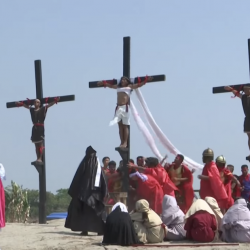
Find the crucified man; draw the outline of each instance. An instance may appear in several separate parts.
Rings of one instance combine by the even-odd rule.
[[[40,107],[41,103],[39,99],[34,100],[34,107],[31,107],[31,105],[28,105],[22,102],[16,102],[17,106],[21,107],[21,106],[30,110],[31,118],[31,119],[33,123],[32,131],[31,140],[35,145],[35,147],[37,158],[36,162],[40,164],[42,164],[43,149],[44,149],[43,145],[44,137],[45,137],[44,132],[44,123],[46,116],[47,109],[57,103],[60,99],[60,97],[56,97],[54,101],[44,106]]]
[[[114,119],[110,122],[110,125],[114,125],[114,124],[118,123],[120,140],[121,142],[119,147],[122,148],[127,148],[129,132],[128,127],[130,124],[129,106],[130,102],[130,96],[133,90],[138,88],[153,80],[153,77],[147,76],[146,77],[144,81],[133,84],[129,78],[124,76],[123,76],[120,81],[118,85],[113,85],[105,81],[101,81],[97,83],[98,86],[109,87],[107,88],[117,89],[117,105],[116,107]]]
[[[228,86],[224,86],[225,90],[230,91],[237,97],[241,99],[242,103],[242,105],[245,116],[243,128],[244,128],[244,133],[246,133],[248,138],[248,147],[250,151],[250,87],[248,86],[244,86],[243,89],[243,94],[239,93],[241,92],[234,89],[235,88]],[[246,159],[250,161],[250,156],[249,154],[246,158]]]

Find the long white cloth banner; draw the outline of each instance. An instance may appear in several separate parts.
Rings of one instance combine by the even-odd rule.
[[[137,111],[134,104],[133,104],[132,100],[130,100],[130,104],[131,112],[134,118],[139,129],[142,133],[148,145],[151,149],[156,157],[161,161],[163,157],[161,155],[155,143],[154,139],[145,124],[142,120]]]
[[[152,129],[162,144],[168,151],[176,156],[177,154],[181,154],[181,153],[170,141],[162,131],[158,125],[156,123],[139,89],[136,89],[135,92],[140,103],[145,113],[146,118]],[[189,168],[194,169],[200,170],[203,169],[203,165],[200,164],[194,161],[188,157],[186,156],[184,156],[184,163],[188,165]]]

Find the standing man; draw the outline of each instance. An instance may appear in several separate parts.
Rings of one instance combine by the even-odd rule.
[[[107,174],[109,173],[108,165],[110,161],[110,158],[108,156],[104,156],[106,157],[103,157],[102,161],[103,165],[102,169],[106,175]]]
[[[69,206],[68,211],[68,215],[66,219],[65,226],[73,231],[82,231],[82,235],[86,235],[90,232],[98,233],[98,235],[103,235],[104,223],[102,219],[102,215],[105,210],[104,198],[107,196],[107,186],[103,172],[99,161],[96,155],[96,151],[90,146],[86,150],[86,154],[84,158],[80,164],[76,172],[69,189],[68,192],[72,199]]]
[[[184,159],[184,155],[178,154],[173,162],[168,169],[168,172],[171,180],[175,185],[175,186],[179,189],[175,190],[175,196],[177,203],[181,210],[185,213],[188,211],[192,204],[194,198],[193,181],[193,175],[186,165],[183,164]]]
[[[138,156],[137,159],[137,166],[141,167],[145,167],[145,163],[144,158],[143,156]]]
[[[204,150],[202,156],[203,163],[205,164],[204,168],[203,169],[202,174],[197,177],[201,180],[200,183],[200,195],[201,199],[205,199],[207,197],[211,197],[215,198],[220,208],[225,210],[227,205],[228,199],[228,197],[223,184],[220,177],[220,174],[216,165],[214,161],[213,162],[214,157],[214,153],[212,149],[208,148],[209,149]]]
[[[241,186],[240,188],[237,184],[238,179],[239,181],[239,176],[236,175],[232,175],[236,178],[232,180],[231,188],[232,196],[233,199],[236,200],[236,198],[240,198],[241,196]],[[234,166],[230,164],[228,164],[227,167],[228,170],[233,174],[234,170]],[[236,179],[237,181],[234,180]]]
[[[248,146],[250,151],[250,87],[246,86],[245,85],[243,89],[244,93],[245,94],[240,94],[240,92],[236,90],[229,86],[227,86],[226,85],[225,90],[233,92],[234,95],[238,97],[242,100],[242,105],[245,116],[244,123],[244,133],[246,133],[248,137]],[[250,161],[250,155],[245,158]]]
[[[234,203],[234,201],[232,197],[232,181],[235,181],[239,187],[240,185],[240,183],[226,167],[226,160],[224,156],[223,155],[216,157],[216,164],[220,174],[221,180],[224,185],[226,192],[228,196],[228,203],[226,207],[226,209],[229,209]]]
[[[132,91],[133,90],[143,86],[144,85],[148,82],[152,81],[153,78],[151,77],[146,76],[145,80],[139,83],[139,81],[137,84],[133,84],[129,78],[124,76],[123,76],[120,81],[118,85],[114,85],[107,82],[106,81],[102,81],[98,82],[98,86],[109,87],[107,88],[117,89],[117,105],[115,111],[115,115],[114,119],[110,122],[110,126],[115,124],[118,123],[119,129],[120,142],[120,146],[119,147],[123,149],[127,148],[129,132],[128,127],[130,124],[129,108],[130,102],[130,98]]]
[[[246,165],[242,165],[241,168],[242,175],[240,176],[239,180],[242,186],[242,189],[241,196],[248,201],[250,201],[250,174],[248,172],[248,166]]]
[[[31,119],[33,123],[32,131],[31,140],[35,145],[35,147],[37,158],[36,162],[42,164],[43,148],[44,136],[45,138],[44,129],[44,123],[46,116],[47,110],[52,106],[57,103],[60,99],[58,96],[54,101],[46,105],[41,107],[41,103],[39,99],[34,100],[34,108],[30,106],[32,105],[27,105],[24,103],[20,102],[16,102],[16,105],[20,107],[22,106],[25,108],[30,110],[31,118]]]

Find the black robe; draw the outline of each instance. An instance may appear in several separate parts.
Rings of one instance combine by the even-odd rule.
[[[133,223],[129,214],[125,212],[122,212],[119,206],[115,209],[115,210],[110,213],[107,218],[105,227],[103,241],[102,243],[108,245],[112,245],[129,246],[138,244],[142,244],[138,239],[137,235],[136,235]]]
[[[103,212],[105,212],[105,208],[104,199],[107,194],[107,185],[105,180],[103,170],[101,173],[100,179],[100,183],[99,187],[95,187],[95,179],[98,165],[97,158],[93,149],[89,147],[86,152],[86,155],[80,164],[73,179],[69,189],[68,193],[72,198],[71,202],[68,209],[68,215],[66,219],[65,226],[73,231],[91,232],[95,232],[99,234],[103,234],[104,227],[104,223],[102,219]]]

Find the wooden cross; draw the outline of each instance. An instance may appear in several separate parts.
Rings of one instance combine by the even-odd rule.
[[[46,224],[46,175],[45,154],[45,149],[43,148],[43,164],[36,164],[36,162],[33,162],[30,164],[35,166],[39,174],[39,223],[42,224]],[[54,101],[55,97],[47,98],[43,98],[42,74],[41,61],[42,60],[36,60],[35,63],[35,68],[36,90],[36,99],[39,99],[41,103],[41,107],[44,104]],[[74,95],[69,95],[67,96],[60,96],[60,100],[58,102],[72,101],[76,100]],[[18,107],[16,103],[18,102],[9,102],[7,103],[6,104],[7,108],[13,108]],[[20,101],[19,101],[29,106],[33,104],[35,99],[30,100]],[[43,147],[45,146],[45,140],[43,143]]]
[[[226,90],[225,91],[225,86],[221,86],[217,87],[213,87],[213,94],[217,94],[231,92]],[[244,90],[243,89],[243,87],[246,86],[250,86],[250,83],[245,83],[245,84],[229,85],[233,88],[238,91]],[[248,48],[249,64],[249,74],[250,72],[250,39],[248,39]]]
[[[119,148],[115,148],[116,151],[118,151],[123,161],[123,165],[122,169],[123,175],[123,183],[122,187],[124,192],[128,192],[129,188],[128,170],[127,165],[130,158],[130,126],[128,126],[129,128],[129,136],[128,141],[127,150],[122,149],[118,147]],[[123,40],[123,76],[130,78],[130,37],[124,37]],[[154,75],[152,81],[149,82],[152,82],[165,81],[165,75]],[[91,81],[93,82],[89,82],[89,88],[99,88],[104,86],[98,86],[98,81]],[[113,79],[111,80],[106,80],[106,81],[111,83],[114,85],[118,84],[119,79]],[[134,80],[135,84],[139,82],[137,76]],[[144,81],[145,77],[139,77],[141,81]]]
[[[220,86],[218,87],[213,87],[213,94],[217,94],[230,92],[231,91],[225,90],[225,86]],[[230,85],[230,87],[231,87],[239,92],[242,91],[244,86],[250,86],[250,83],[243,83],[245,84]],[[249,65],[249,74],[250,72],[250,39],[248,39],[248,49]],[[248,157],[246,157],[246,160],[250,161],[250,158]]]

